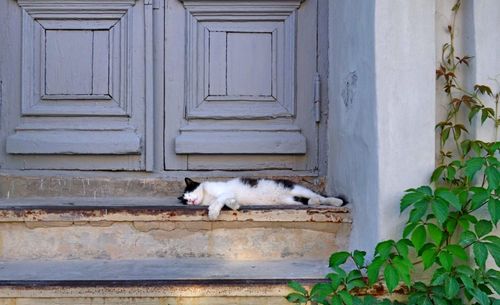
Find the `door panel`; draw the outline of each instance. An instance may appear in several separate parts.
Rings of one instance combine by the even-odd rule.
[[[168,0],[166,9],[165,82],[165,169],[233,169],[237,168],[315,170],[317,166],[317,124],[314,117],[314,79],[316,72],[316,45],[317,17],[316,0],[296,1],[269,0],[265,1],[214,1]],[[179,51],[177,46],[186,46],[185,52]],[[233,163],[225,165],[224,156]]]
[[[152,8],[141,0],[115,0],[106,5],[90,0],[56,1],[18,0],[22,23],[22,50],[14,50],[21,53],[21,113],[11,117],[14,130],[7,138],[6,147],[10,165],[22,164],[23,168],[74,169],[146,169],[147,163],[144,152],[152,143],[146,143],[147,125],[146,108],[152,106],[152,100],[145,97],[145,79],[152,67],[145,64],[144,58],[151,56],[145,48],[147,32],[152,29],[149,25],[152,21],[146,12]],[[95,156],[101,156],[109,162],[99,162]]]

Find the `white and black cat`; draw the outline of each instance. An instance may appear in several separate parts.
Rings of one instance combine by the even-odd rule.
[[[209,214],[209,219],[213,220],[218,217],[222,208],[226,206],[236,211],[242,205],[296,205],[300,204],[315,205],[323,204],[342,207],[343,203],[342,199],[331,197],[324,197],[304,187],[287,180],[254,179],[252,178],[237,178],[224,182],[207,182],[199,183],[194,181],[189,178],[185,178],[186,187],[183,195],[177,198],[182,202],[189,205],[201,205],[208,206]]]

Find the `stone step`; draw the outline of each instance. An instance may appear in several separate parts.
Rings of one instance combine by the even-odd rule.
[[[98,260],[76,261],[24,261],[0,263],[0,304],[35,304],[39,305],[44,304],[165,304],[287,304],[284,298],[290,291],[286,284],[291,280],[297,280],[305,284],[321,281],[328,272],[327,262],[306,260],[258,261],[215,260],[213,259],[177,259],[173,260],[156,259],[152,260],[130,260],[118,261]]]
[[[0,285],[20,286],[90,286],[94,285],[107,286],[116,285],[118,280],[122,285],[136,285],[140,283],[158,284],[229,283],[251,283],[264,282],[285,284],[291,280],[322,280],[329,271],[328,262],[321,260],[308,260],[252,261],[209,259],[203,258],[201,259],[157,259],[135,260],[72,260],[42,261],[36,260],[8,262],[0,262]]]
[[[310,289],[313,284],[327,281],[324,276],[330,271],[326,261],[307,260],[249,261],[205,259],[177,259],[171,260],[155,259],[153,260],[114,260],[30,261],[0,262],[0,305],[7,305],[75,305],[113,304],[118,305],[140,304],[145,305],[185,305],[189,304],[206,305],[282,305],[289,304],[283,297],[293,291],[286,285],[292,280],[297,281]],[[362,296],[368,294],[380,297],[388,297],[392,299],[404,300],[408,289],[401,287],[389,295],[384,287],[380,285],[368,290],[360,290],[355,293]]]
[[[0,261],[49,260],[81,260],[104,259],[110,260],[207,258],[233,260],[266,260],[305,259],[326,261],[332,252],[347,248],[352,219],[348,208],[293,206],[249,206],[237,211],[223,210],[217,221],[208,221],[206,207],[182,206],[175,197],[157,198],[21,198],[0,200]]]

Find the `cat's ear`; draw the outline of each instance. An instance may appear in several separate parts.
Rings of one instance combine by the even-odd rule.
[[[186,177],[185,180],[185,182],[187,186],[192,185],[198,184],[198,183],[189,178]]]

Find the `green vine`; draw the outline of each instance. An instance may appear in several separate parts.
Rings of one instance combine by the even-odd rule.
[[[452,23],[448,26],[449,42],[444,44],[442,50],[442,61],[436,72],[438,81],[444,81],[443,89],[449,100],[449,107],[446,119],[435,126],[439,136],[439,162],[430,179],[430,184],[407,190],[400,203],[401,212],[409,210],[408,217],[400,240],[386,240],[377,244],[372,262],[367,262],[365,251],[337,252],[332,254],[328,263],[332,271],[327,275],[325,281],[314,285],[309,291],[296,281],[288,284],[295,291],[286,297],[289,302],[302,304],[351,305],[394,304],[420,304],[429,305],[462,304],[499,305],[500,301],[495,294],[500,294],[500,238],[493,232],[500,218],[500,142],[487,142],[468,138],[470,125],[477,119],[482,124],[491,120],[497,133],[500,123],[498,116],[499,93],[493,93],[490,87],[476,83],[470,90],[460,82],[456,75],[460,69],[468,66],[472,56],[457,56],[455,48],[455,21],[462,2],[458,0],[452,8]],[[408,297],[405,302],[376,298],[370,295],[369,290],[384,284],[391,293],[400,287],[405,287]],[[486,262],[491,255],[497,268],[490,268]],[[492,99],[495,104],[494,108],[488,107],[485,98]],[[360,290],[369,291],[366,296],[360,296]],[[468,119],[464,122],[460,121],[464,114]]]

